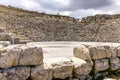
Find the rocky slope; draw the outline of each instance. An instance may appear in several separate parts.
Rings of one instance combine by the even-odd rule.
[[[12,7],[8,6],[10,7],[2,6],[1,4],[0,9],[0,33],[2,33],[1,37],[3,37],[3,33],[7,34],[12,33],[12,35],[15,35],[10,39],[15,39],[15,43],[20,42],[37,41],[100,41],[115,42],[119,42],[120,40],[119,33],[120,33],[119,29],[120,23],[120,16],[119,14],[115,15],[98,15],[86,17],[79,20],[72,17],[59,15],[54,15],[29,11],[24,10]],[[5,40],[7,40],[6,38]],[[2,39],[3,41],[3,38]]]

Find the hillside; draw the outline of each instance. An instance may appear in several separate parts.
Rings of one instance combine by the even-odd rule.
[[[53,15],[49,14],[41,13],[30,11],[24,10],[17,8],[12,7],[8,7],[0,5],[0,32],[1,40],[8,40],[13,41],[13,38],[15,43],[23,43],[31,41],[100,41],[115,42],[119,42],[120,40],[119,34],[120,32],[120,16],[119,14],[115,15],[98,15],[86,17],[79,20],[72,17],[59,15]]]

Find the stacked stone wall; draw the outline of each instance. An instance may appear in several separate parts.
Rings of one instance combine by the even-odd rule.
[[[74,57],[64,58],[66,57],[61,57],[50,59],[44,59],[43,55],[44,55],[42,48],[40,46],[42,45],[36,45],[20,44],[10,45],[10,43],[8,42],[4,42],[4,41],[0,43],[1,44],[0,53],[1,51],[0,58],[0,80],[56,80],[61,79],[66,80],[64,79],[81,80],[95,80],[99,79],[100,80],[104,80],[99,78],[103,78],[108,77],[113,73],[114,75],[114,73],[119,74],[120,64],[120,45],[119,43],[93,44],[83,44],[85,43],[77,44],[80,46],[76,46],[73,51]]]

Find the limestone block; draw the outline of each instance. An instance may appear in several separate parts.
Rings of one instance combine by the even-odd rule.
[[[22,45],[17,44],[19,45],[11,45],[2,49],[1,51],[0,60],[0,68],[6,68],[14,66],[16,66],[21,65],[19,66],[24,65],[39,65],[43,64],[43,55],[42,48],[34,45],[35,46],[30,46],[24,45],[20,44]]]
[[[43,64],[43,53],[42,48],[34,45],[35,46],[32,46],[24,45],[20,47],[22,51],[20,55],[19,61],[19,65],[39,65]]]
[[[116,57],[117,58],[111,58],[110,61],[110,69],[112,70],[116,70],[120,68],[120,59]]]
[[[94,58],[96,60],[97,59],[110,58],[113,56],[114,57],[116,57],[116,51],[113,49],[116,49],[110,46],[112,45],[97,45],[93,46],[89,48],[90,50],[90,54],[93,60]]]
[[[70,59],[72,60],[74,67],[74,73],[77,75],[89,75],[89,73],[90,73],[92,69],[93,63],[89,62],[87,62],[84,60],[74,57]]]
[[[31,79],[34,80],[52,80],[52,69],[48,68],[44,67],[46,66],[40,65],[42,66],[38,66],[31,68]]]
[[[87,48],[83,45],[79,45],[79,47],[75,47],[74,50],[74,56],[78,58],[80,58],[84,60],[91,60],[91,56],[90,55],[89,49]]]
[[[21,53],[21,49],[20,49],[13,45],[6,47],[1,51],[0,60],[0,68],[6,68],[18,65],[18,61],[20,53]]]
[[[117,48],[117,57],[120,57],[120,46],[118,47]]]
[[[99,60],[95,60],[94,64],[95,66],[94,65],[95,73],[101,71],[107,70],[109,67],[109,62],[108,61],[110,60],[106,59],[103,59]]]
[[[13,67],[15,68],[11,68],[1,71],[0,72],[0,80],[26,80],[30,75],[30,68],[26,67],[15,67],[17,68]]]
[[[56,78],[63,79],[64,79],[68,77],[72,77],[73,66],[71,60],[67,58],[55,58],[51,59],[45,60],[45,64],[49,65],[51,68],[53,72],[53,76],[56,80]]]

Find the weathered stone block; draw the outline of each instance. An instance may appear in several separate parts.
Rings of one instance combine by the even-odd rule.
[[[11,45],[7,47],[6,47],[1,50],[0,61],[0,68],[6,68],[14,66],[16,66],[21,65],[19,66],[24,65],[39,65],[43,64],[43,55],[42,48],[34,45],[35,46],[20,45]]]
[[[63,79],[67,78],[68,77],[72,77],[73,65],[70,59],[64,58],[56,58],[52,59],[49,59],[45,61],[46,64],[50,66],[53,72],[53,76],[56,80],[56,78]]]
[[[120,57],[120,46],[118,47],[117,48],[117,57]]]
[[[21,49],[18,48],[12,45],[7,47],[6,47],[1,51],[0,60],[0,68],[6,68],[14,66],[17,66],[18,65],[18,61],[20,53],[21,53]]]
[[[89,73],[90,73],[92,69],[93,63],[89,62],[87,62],[84,60],[77,58],[74,57],[70,59],[72,60],[74,67],[74,73],[77,75],[89,75]]]
[[[117,58],[111,58],[110,61],[110,68],[111,70],[115,70],[120,68],[120,59],[116,57]]]
[[[109,62],[108,61],[110,60],[106,59],[102,59],[100,60],[95,60],[94,64],[95,66],[94,65],[95,73],[96,73],[100,71],[103,71],[108,69],[109,67]]]
[[[30,68],[26,67],[15,67],[17,68],[12,68],[4,70],[5,69],[1,70],[0,71],[0,80],[26,80],[30,75]]]
[[[42,48],[34,45],[35,46],[30,46],[24,45],[19,48],[22,50],[22,51],[20,55],[19,61],[19,65],[39,65],[43,64],[43,53]]]
[[[38,66],[31,68],[31,79],[34,80],[52,80],[52,69],[48,68],[44,67],[46,66],[40,65],[42,66]]]
[[[94,58],[96,60],[97,59],[110,58],[113,56],[114,58],[116,55],[116,51],[113,49],[116,49],[110,46],[112,45],[97,45],[93,46],[89,48],[90,50],[90,54],[93,60]]]
[[[75,47],[74,49],[74,53],[73,51],[75,57],[80,58],[84,60],[91,60],[91,58],[90,53],[88,48],[87,48],[83,45],[79,45],[79,47]]]

